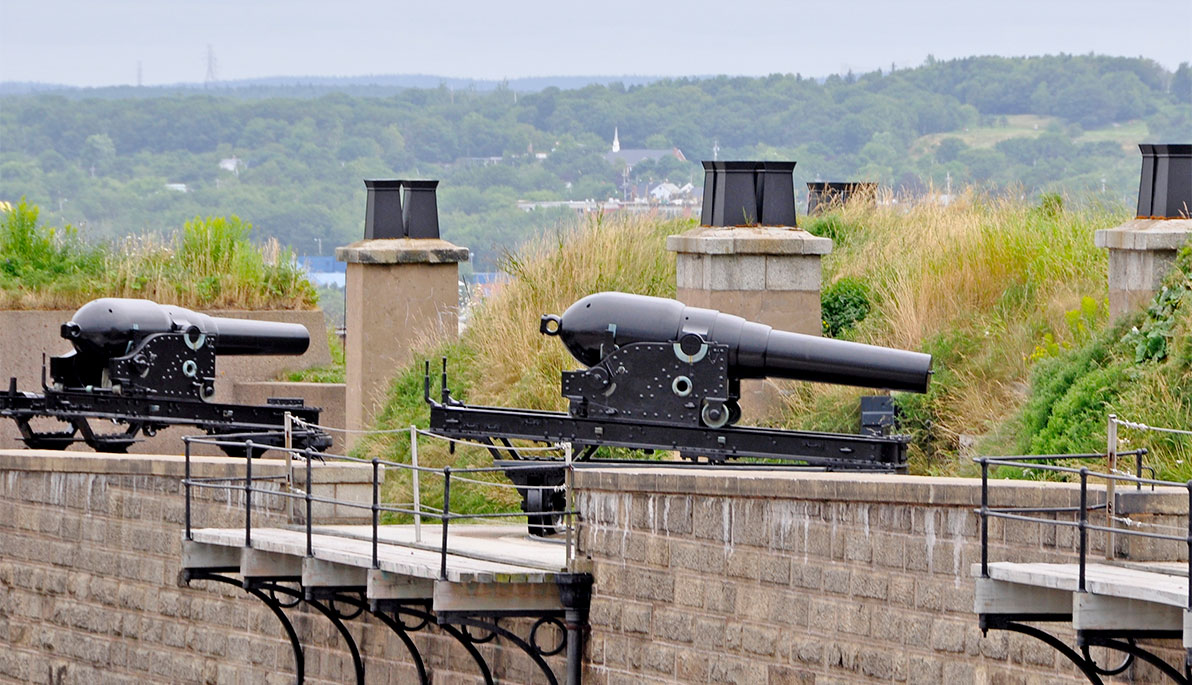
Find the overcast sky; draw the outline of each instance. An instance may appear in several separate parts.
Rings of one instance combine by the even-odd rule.
[[[990,54],[1009,56],[1088,52],[1153,58],[1169,69],[1192,59],[1192,0],[825,0],[815,1],[703,0],[570,2],[566,0],[420,0],[0,0],[0,81],[34,81],[86,86],[136,84],[139,61],[144,85],[204,81],[209,44],[214,52],[219,80],[273,76],[397,74],[424,74],[485,79],[564,75],[661,75],[801,73],[812,76],[920,64],[929,53],[940,59]]]

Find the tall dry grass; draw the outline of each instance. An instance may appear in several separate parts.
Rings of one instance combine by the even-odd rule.
[[[692,228],[691,220],[663,220],[653,216],[620,214],[613,217],[594,216],[556,230],[503,257],[500,268],[511,277],[498,295],[484,302],[476,311],[460,343],[470,349],[484,369],[470,384],[473,402],[498,402],[538,409],[557,409],[563,405],[559,392],[559,371],[578,366],[558,341],[539,333],[539,317],[547,313],[559,314],[578,299],[598,291],[615,290],[674,298],[675,290],[674,256],[665,249],[666,237]]]
[[[966,190],[945,206],[937,203],[895,204],[887,194],[877,206],[850,205],[831,217],[806,222],[813,231],[826,229],[835,239],[834,251],[824,259],[824,285],[846,276],[863,280],[872,294],[874,313],[852,332],[852,339],[893,347],[924,350],[935,354],[935,388],[927,401],[910,405],[927,413],[920,419],[929,426],[932,455],[920,465],[926,470],[951,470],[961,434],[984,435],[1019,409],[1026,396],[1033,355],[1045,336],[1063,346],[1072,336],[1070,311],[1079,309],[1083,298],[1091,297],[1103,313],[1107,292],[1105,251],[1094,247],[1093,231],[1118,224],[1126,215],[1124,208],[1051,199],[1038,206],[1007,198],[994,198]],[[790,390],[788,423],[834,429],[855,429],[857,390],[804,385]]]

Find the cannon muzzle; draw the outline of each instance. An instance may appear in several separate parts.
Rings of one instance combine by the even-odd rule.
[[[88,303],[78,310],[69,322],[62,325],[61,336],[70,341],[79,354],[88,357],[112,358],[127,354],[131,347],[153,333],[184,332],[188,343],[198,347],[211,338],[219,355],[300,355],[307,350],[310,340],[308,329],[299,324],[214,317],[182,308],[141,299],[101,298]]]
[[[931,356],[927,354],[776,330],[769,326],[713,310],[686,306],[675,300],[616,292],[603,292],[584,297],[567,309],[561,317],[543,316],[542,332],[559,337],[574,357],[590,368],[618,347],[638,342],[673,342],[681,344],[695,334],[703,341],[728,346],[728,372],[735,379],[772,377],[925,393],[931,374]]]

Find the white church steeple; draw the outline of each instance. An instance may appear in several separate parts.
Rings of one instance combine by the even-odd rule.
[[[617,126],[614,129],[614,139],[612,143],[612,152],[620,152],[619,132]]]

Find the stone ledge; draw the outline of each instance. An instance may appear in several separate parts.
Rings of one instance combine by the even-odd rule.
[[[8,449],[0,451],[0,471],[46,472],[51,473],[125,475],[182,478],[185,472],[185,458],[181,455],[152,455],[57,451],[51,450]],[[312,464],[313,483],[371,483],[371,464],[330,462]],[[191,456],[192,477],[240,477],[244,471],[244,459],[218,456]],[[285,474],[285,460],[278,458],[256,458],[253,463],[254,476],[276,476]],[[293,463],[294,483],[305,483],[305,464],[299,460]]]
[[[829,238],[817,237],[799,228],[775,227],[700,227],[679,235],[667,236],[666,250],[682,253],[723,255],[734,254],[788,255],[824,255],[831,252],[833,244]]]
[[[349,263],[376,264],[446,264],[469,261],[469,250],[440,239],[402,239],[378,239],[358,241],[349,245],[336,248],[335,255],[337,260]]]
[[[1094,235],[1094,242],[1097,247],[1113,249],[1134,250],[1176,250],[1183,246],[1192,233],[1192,219],[1133,219],[1113,228],[1097,230]]]
[[[952,478],[870,473],[840,473],[785,471],[740,471],[710,468],[668,467],[617,468],[586,466],[575,469],[575,487],[581,490],[662,495],[689,495],[759,497],[769,499],[866,502],[888,504],[934,505],[979,507],[981,498],[981,481],[976,478]],[[1023,506],[1075,506],[1079,499],[1079,484],[997,479],[992,483],[990,505],[996,507]],[[1160,493],[1165,498],[1170,497],[1186,504],[1187,493]],[[1090,493],[1104,493],[1104,485],[1090,484]],[[1159,502],[1153,500],[1147,504],[1158,506]],[[1163,505],[1176,506],[1178,501]]]

